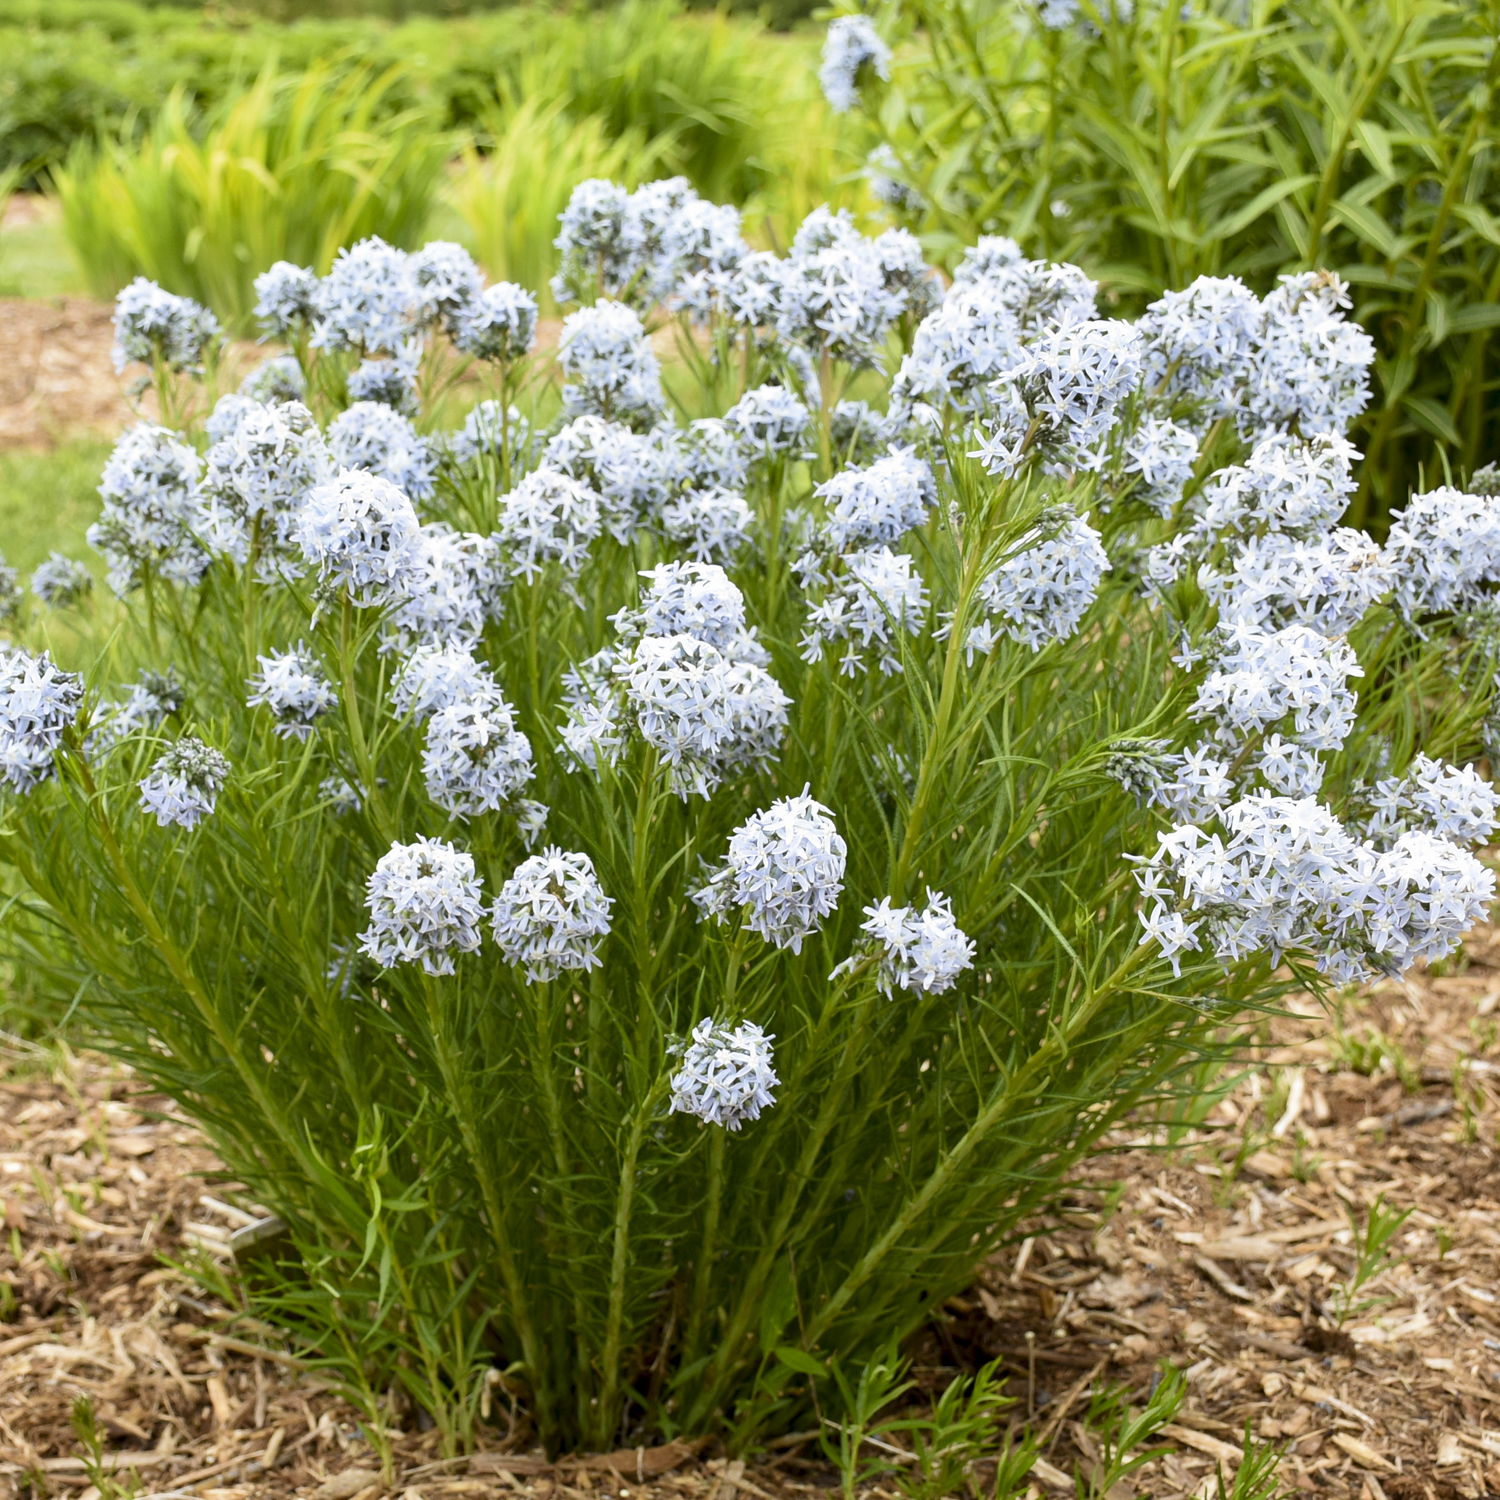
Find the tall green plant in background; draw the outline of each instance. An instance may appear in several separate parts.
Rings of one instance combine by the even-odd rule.
[[[633,187],[653,174],[652,167],[661,159],[661,145],[633,129],[613,138],[599,116],[572,117],[563,101],[528,98],[513,110],[491,105],[483,116],[477,140],[468,143],[446,189],[446,198],[466,225],[468,243],[491,278],[545,289],[556,257],[553,242],[559,217],[577,183],[590,178],[612,178]]]
[[[97,295],[108,296],[138,274],[211,306],[233,329],[248,329],[255,300],[253,278],[279,258],[326,270],[338,248],[374,233],[401,247],[415,245],[423,234],[450,147],[432,112],[419,106],[387,115],[382,103],[403,77],[400,71],[316,65],[301,75],[285,75],[270,66],[242,93],[200,128],[180,92],[172,95],[139,145],[109,138],[77,146],[53,176],[69,239]]]
[[[1013,235],[1030,254],[1075,260],[1114,289],[1123,311],[1200,275],[1239,275],[1262,293],[1284,272],[1330,268],[1350,283],[1354,312],[1377,339],[1376,398],[1351,434],[1370,454],[1356,516],[1400,506],[1424,472],[1475,468],[1500,453],[1500,354],[1493,331],[1500,322],[1500,224],[1493,212],[1500,148],[1496,35],[1500,12],[1493,0],[1209,0],[1191,5],[1084,0],[1040,9],[975,0],[890,0],[884,14],[889,31],[907,38],[890,88],[867,87],[865,107],[901,163],[895,174],[922,194],[900,212],[940,250],[989,232]]]
[[[516,47],[501,62],[488,87],[501,102],[559,101],[574,118],[597,117],[610,137],[621,140],[636,134],[651,142],[659,163],[655,175],[685,174],[699,193],[717,201],[743,201],[776,171],[789,130],[816,126],[823,107],[808,79],[812,52],[805,42],[773,38],[746,21],[683,16],[674,0],[630,0],[609,9],[569,13],[536,30],[531,45]]]

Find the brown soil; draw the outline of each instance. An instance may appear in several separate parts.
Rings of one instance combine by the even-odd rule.
[[[1244,1077],[1197,1128],[1171,1148],[1157,1131],[1121,1140],[1082,1173],[1069,1210],[996,1259],[917,1350],[917,1376],[928,1389],[989,1358],[1004,1359],[1019,1420],[1029,1413],[1047,1436],[1034,1493],[1063,1495],[1096,1446],[1079,1422],[1096,1382],[1144,1385],[1161,1359],[1188,1370],[1190,1394],[1160,1456],[1115,1495],[1214,1496],[1218,1465],[1233,1472],[1244,1426],[1285,1448],[1282,1480],[1291,1490],[1356,1500],[1452,1500],[1500,1493],[1500,1165],[1493,1148],[1500,1111],[1500,929],[1484,929],[1470,942],[1460,974],[1380,983],[1348,1007],[1345,1036],[1385,1038],[1385,1060],[1367,1077],[1310,1000],[1270,1026]],[[328,1500],[518,1493],[547,1497],[689,1495],[708,1500],[828,1493],[835,1480],[810,1443],[793,1443],[747,1469],[706,1451],[650,1454],[677,1467],[653,1479],[634,1454],[553,1468],[533,1453],[440,1463],[435,1432],[400,1434],[394,1484],[383,1486],[353,1410],[280,1350],[272,1330],[239,1320],[162,1257],[220,1255],[248,1205],[232,1186],[205,1180],[216,1164],[190,1125],[104,1060],[14,1045],[3,1052],[0,1190],[9,1248],[1,1249],[0,1497],[70,1493],[96,1500],[68,1419],[76,1397],[90,1396],[122,1468],[134,1467],[147,1494],[224,1500],[309,1494]],[[1394,1241],[1400,1260],[1367,1286],[1339,1329],[1338,1294],[1352,1267],[1350,1220],[1380,1196],[1413,1213]]]
[[[145,372],[138,365],[117,376],[112,363],[112,306],[82,298],[67,297],[49,301],[0,297],[0,346],[7,354],[0,368],[0,450],[49,448],[83,434],[112,438],[136,420],[158,418],[154,394],[134,395],[131,382]],[[220,388],[229,389],[270,352],[252,343],[231,343],[221,362]]]
[[[6,360],[0,366],[0,448],[45,448],[84,432],[115,435],[134,417],[110,362],[111,308],[79,297],[48,302],[0,298],[0,346],[6,350]]]

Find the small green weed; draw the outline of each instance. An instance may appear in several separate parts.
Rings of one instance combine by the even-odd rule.
[[[1387,1207],[1383,1193],[1370,1205],[1362,1225],[1355,1211],[1345,1205],[1354,1235],[1353,1245],[1355,1261],[1352,1273],[1336,1293],[1337,1325],[1341,1330],[1349,1318],[1378,1306],[1386,1299],[1357,1297],[1362,1288],[1403,1258],[1392,1254],[1389,1248],[1391,1241],[1411,1215],[1413,1209],[1397,1210]]]
[[[107,1452],[103,1433],[99,1427],[91,1397],[81,1396],[74,1400],[71,1412],[71,1425],[83,1452],[84,1471],[101,1500],[131,1500],[139,1491],[139,1484],[133,1472],[129,1478],[120,1481],[115,1465],[106,1463]]]

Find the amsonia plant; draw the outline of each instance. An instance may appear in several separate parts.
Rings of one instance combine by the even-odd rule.
[[[1496,826],[1496,792],[1476,771],[1493,693],[1500,508],[1489,483],[1414,498],[1383,547],[1339,524],[1359,462],[1343,431],[1365,404],[1371,350],[1327,274],[1296,275],[1264,298],[1212,279],[1160,299],[1135,324],[1099,318],[1093,281],[994,238],[970,246],[946,288],[904,230],[867,237],[827,210],[808,217],[785,258],[749,249],[736,216],[672,180],[636,190],[587,181],[562,215],[555,297],[570,305],[554,362],[535,355],[536,299],[440,243],[408,255],[371,239],[341,254],[325,277],[282,263],[259,278],[259,318],[287,347],[195,426],[192,376],[215,332],[195,307],[138,283],[119,304],[121,360],[147,363],[179,430],[142,423],[106,465],[94,538],[131,629],[79,675],[20,642],[0,659],[5,858],[21,890],[9,941],[80,1003],[103,1040],[202,1122],[249,1195],[285,1219],[295,1251],[256,1296],[340,1374],[378,1431],[417,1404],[462,1446],[502,1381],[551,1450],[718,1430],[733,1444],[837,1406],[840,1372],[914,1331],[1125,1112],[1170,1097],[1241,1012],[1285,981],[1342,983],[1448,953],[1494,892],[1470,847]],[[492,388],[456,432],[423,430],[464,361]],[[665,383],[656,346],[675,335],[680,356]]]

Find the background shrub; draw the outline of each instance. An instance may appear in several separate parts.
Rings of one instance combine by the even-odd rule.
[[[211,306],[233,327],[247,329],[255,301],[253,277],[280,258],[326,270],[339,247],[374,233],[401,247],[416,244],[425,228],[451,144],[429,111],[417,108],[387,114],[380,106],[403,75],[393,68],[378,76],[361,67],[342,72],[316,65],[299,76],[267,70],[197,136],[184,95],[174,92],[139,145],[80,142],[52,177],[62,203],[67,234],[97,294],[106,297],[139,273]]]
[[[403,67],[401,86],[386,95],[380,107],[393,111],[426,104],[446,127],[476,125],[497,100],[532,97],[545,104],[560,99],[576,117],[599,113],[616,135],[628,128],[673,136],[678,164],[706,189],[749,191],[743,159],[762,153],[765,131],[792,125],[779,108],[788,98],[811,102],[807,78],[815,44],[809,39],[771,37],[749,18],[690,16],[666,0],[637,0],[616,9],[574,13],[522,6],[448,20],[419,16],[393,26],[371,18],[302,17],[282,26],[240,11],[226,17],[115,0],[60,0],[56,7],[22,0],[0,13],[0,163],[27,165],[62,159],[76,140],[144,128],[175,88],[203,120],[238,93],[272,61],[286,73],[342,57],[344,66]]]
[[[35,102],[31,124],[13,122],[8,149],[44,157],[71,140],[66,160],[50,173],[64,204],[67,236],[97,296],[111,295],[138,273],[208,304],[232,327],[245,329],[254,275],[279,258],[325,269],[335,249],[372,232],[403,246],[417,242],[440,195],[455,210],[469,244],[493,275],[544,286],[559,212],[576,182],[595,175],[630,181],[682,174],[704,195],[746,205],[756,237],[778,244],[817,202],[868,203],[836,122],[816,91],[810,43],[773,36],[749,21],[683,15],[673,0],[631,0],[612,12],[581,14],[520,10],[471,21],[418,21],[396,29],[328,22],[233,32],[121,8],[82,6],[81,62],[68,60],[69,36],[50,29],[29,33],[29,67],[56,66],[61,85],[49,117],[46,91],[14,90]],[[92,122],[65,102],[93,98],[94,79],[108,79]],[[118,48],[113,33],[122,30],[139,46]]]
[[[1123,311],[1201,274],[1240,276],[1262,293],[1283,273],[1328,267],[1350,282],[1355,314],[1377,339],[1376,398],[1352,434],[1369,455],[1355,515],[1379,516],[1447,462],[1467,471],[1500,453],[1500,357],[1493,331],[1500,322],[1500,226],[1492,212],[1500,149],[1494,0],[1456,6],[1415,0],[1212,0],[1189,7],[1087,0],[1049,8],[1052,29],[1029,4],[991,5],[987,0],[896,0],[886,9],[891,27],[909,39],[890,89],[866,92],[868,112],[926,202],[904,214],[941,252],[986,231],[1014,235],[1030,253],[1077,261],[1109,285]]]

